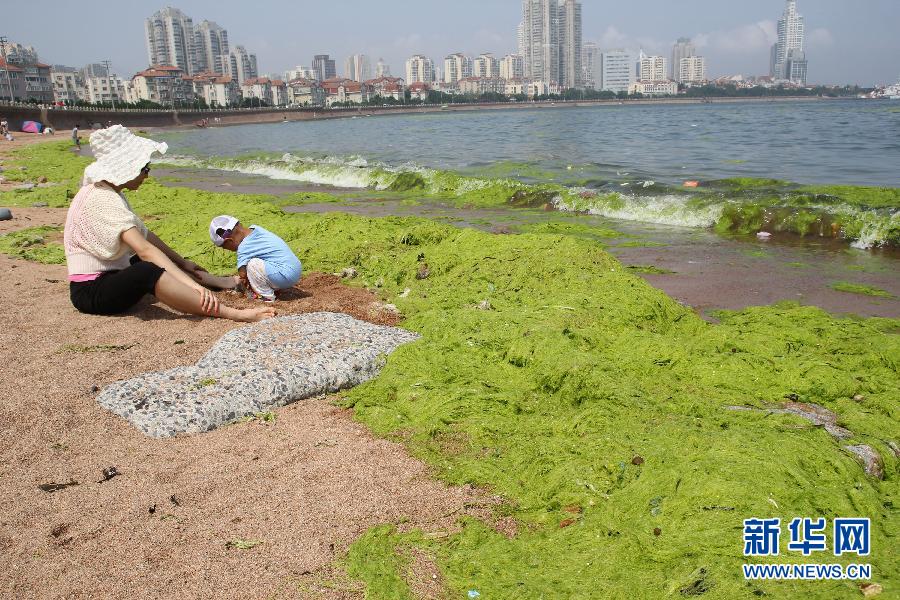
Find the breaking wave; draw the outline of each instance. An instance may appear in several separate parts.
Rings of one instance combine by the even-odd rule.
[[[760,199],[721,192],[687,192],[651,182],[610,183],[601,188],[567,187],[559,184],[526,183],[517,179],[469,176],[453,172],[427,168],[411,163],[394,166],[358,157],[309,157],[287,153],[280,156],[265,156],[246,158],[225,158],[165,157],[164,163],[248,174],[338,188],[414,193],[471,206],[549,207],[562,211],[590,214],[612,219],[692,228],[715,229],[722,233],[790,232],[795,234],[846,239],[853,247],[864,249],[882,246],[900,246],[900,211],[893,209],[869,209],[841,203],[795,201],[788,195]]]

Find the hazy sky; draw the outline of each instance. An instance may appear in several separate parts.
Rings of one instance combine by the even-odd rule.
[[[221,0],[181,0],[172,4],[199,22],[207,18],[228,30],[231,45],[241,44],[257,54],[261,73],[278,73],[297,64],[309,66],[314,53],[328,53],[337,59],[338,74],[343,74],[343,61],[350,53],[369,53],[373,62],[383,56],[395,75],[403,75],[405,58],[414,53],[426,53],[442,66],[442,57],[453,52],[504,54],[515,50],[517,26],[522,17],[520,0],[381,0],[342,0],[338,1],[272,0],[225,2]],[[669,56],[676,37],[691,36],[707,60],[709,75],[768,74],[769,48],[774,40],[776,22],[784,8],[784,0],[644,0],[634,3],[600,0],[583,0],[584,41],[595,41],[604,46],[638,48]],[[143,20],[165,4],[110,0],[42,1],[11,0],[5,3],[0,33],[12,41],[35,46],[43,62],[77,66],[110,58],[114,71],[128,78],[147,64]],[[799,10],[806,20],[806,46],[811,83],[894,83],[900,76],[900,0],[799,0]]]

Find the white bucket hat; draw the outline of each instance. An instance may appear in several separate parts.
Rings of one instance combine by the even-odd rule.
[[[168,148],[167,144],[136,136],[122,125],[115,125],[96,131],[90,135],[90,144],[96,160],[84,170],[85,184],[106,181],[116,186],[121,185],[138,177],[142,168],[150,162],[151,155],[155,152],[165,154]]]

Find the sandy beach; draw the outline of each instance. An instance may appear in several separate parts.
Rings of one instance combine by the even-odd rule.
[[[817,265],[797,277],[785,266],[795,257],[779,255],[779,273],[767,279],[759,257],[715,249],[717,259],[695,267],[690,247],[610,247],[625,265],[654,263],[681,273],[634,276],[597,244],[561,235],[514,236],[487,223],[484,230],[343,215],[282,213],[249,201],[235,206],[290,223],[295,237],[349,248],[337,268],[356,263],[367,285],[348,285],[334,272],[310,272],[276,305],[281,315],[331,310],[377,324],[404,326],[404,318],[384,304],[395,301],[424,340],[349,410],[337,406],[339,395],[312,398],[202,434],[153,440],[97,404],[97,394],[110,383],[153,371],[192,364],[237,323],[179,315],[149,298],[122,317],[81,315],[70,303],[66,267],[0,256],[3,367],[0,394],[0,597],[21,598],[389,598],[372,584],[394,574],[415,598],[444,598],[461,591],[556,591],[628,589],[636,597],[685,596],[715,588],[714,598],[738,589],[748,597],[807,589],[749,586],[734,576],[741,549],[722,533],[734,533],[745,513],[760,514],[778,501],[790,511],[806,504],[822,476],[823,507],[844,509],[845,489],[854,486],[880,537],[888,517],[873,506],[889,497],[896,475],[895,439],[885,424],[896,373],[881,344],[896,343],[886,324],[834,318],[811,307],[757,308],[719,326],[698,319],[705,309],[775,302],[791,284],[833,311],[895,317],[898,302],[828,291]],[[784,401],[813,403],[883,454],[880,478],[817,425],[775,410]],[[379,525],[392,526],[386,560],[376,542],[360,550],[373,567],[360,582],[346,573],[348,548]],[[0,235],[38,226],[62,226],[66,208],[12,207],[14,219],[0,222]],[[209,179],[195,182],[195,188],[259,193],[249,181]],[[23,134],[0,150],[4,165],[12,149],[47,139]],[[890,563],[878,536],[878,579],[887,580]],[[238,307],[250,303],[233,292],[219,292],[220,300]],[[857,584],[841,582],[830,589],[858,596]],[[871,282],[895,285],[890,273],[873,272]],[[180,192],[159,184],[161,203]],[[554,274],[558,284],[532,274],[539,269]],[[636,580],[636,565],[647,566],[646,582]]]

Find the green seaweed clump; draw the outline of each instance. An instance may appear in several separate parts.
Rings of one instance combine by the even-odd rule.
[[[865,285],[846,282],[837,282],[831,285],[832,289],[839,291],[858,294],[878,297],[893,298],[893,294],[882,289]]]
[[[46,264],[64,264],[66,261],[63,245],[56,241],[51,241],[55,238],[61,238],[62,227],[43,226],[23,229],[0,236],[0,252],[9,256]]]

